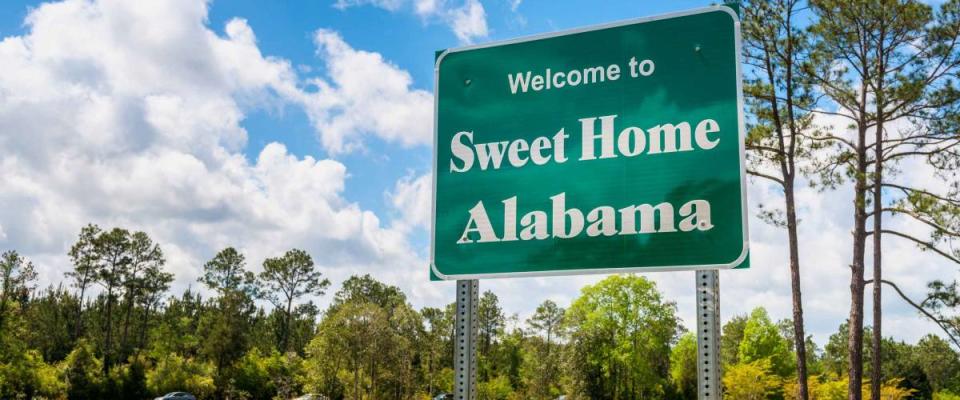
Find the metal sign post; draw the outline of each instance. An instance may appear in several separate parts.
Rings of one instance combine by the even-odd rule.
[[[719,272],[715,270],[701,270],[696,272],[697,313],[698,375],[698,399],[721,399],[721,377],[719,352],[720,342]]]
[[[454,392],[454,399],[459,400],[475,400],[477,396],[477,361],[476,348],[478,328],[477,319],[478,312],[479,292],[478,280],[457,280],[457,286],[455,331],[456,337],[454,360],[455,367]]]

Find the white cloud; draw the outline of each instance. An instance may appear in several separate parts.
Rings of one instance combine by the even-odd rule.
[[[483,5],[477,0],[468,0],[464,5],[458,8],[451,10],[451,16],[452,20],[451,27],[461,42],[470,43],[475,38],[483,37],[487,36],[488,32],[486,21],[486,15]]]
[[[330,79],[313,78],[309,82],[317,88],[316,92],[302,95],[301,99],[327,151],[338,153],[352,151],[362,146],[361,138],[365,135],[374,135],[386,140],[408,146],[429,144],[432,139],[433,96],[428,91],[411,89],[412,79],[409,73],[383,59],[381,54],[354,49],[337,33],[329,30],[321,29],[315,33],[314,40],[317,46],[317,54],[325,64]]]
[[[70,267],[65,254],[82,226],[89,222],[145,230],[162,245],[168,260],[166,268],[177,276],[174,290],[196,285],[201,265],[223,246],[235,246],[246,252],[251,269],[259,269],[260,261],[297,246],[311,252],[322,270],[336,282],[356,273],[371,273],[385,281],[401,286],[417,304],[436,298],[442,285],[426,285],[426,262],[408,244],[402,231],[387,227],[378,216],[343,197],[349,171],[338,161],[293,156],[281,143],[268,144],[252,162],[242,154],[248,135],[241,122],[251,109],[286,104],[305,106],[326,144],[358,147],[357,135],[373,134],[404,144],[419,144],[430,128],[403,124],[421,104],[430,104],[430,94],[408,90],[410,76],[375,54],[354,50],[333,32],[320,31],[316,41],[330,76],[329,81],[316,78],[317,92],[301,91],[302,82],[287,60],[261,55],[252,28],[242,18],[229,21],[222,36],[206,28],[206,2],[192,0],[131,2],[102,0],[43,4],[28,15],[25,35],[7,37],[0,41],[0,196],[0,223],[3,227],[2,247],[17,249],[37,262],[43,283],[57,283]],[[385,115],[369,121],[354,121],[345,112],[366,112],[382,109]],[[368,85],[371,73],[390,82],[382,85]]]
[[[463,0],[456,5],[446,0],[337,0],[333,6],[342,10],[350,7],[368,5],[378,7],[392,12],[396,12],[408,8],[414,14],[427,22],[439,22],[447,25],[462,43],[471,43],[477,39],[486,37],[488,33],[485,8],[479,0]],[[515,7],[519,5],[520,0],[511,0],[511,9],[515,11]]]
[[[418,177],[408,176],[398,181],[393,191],[388,196],[390,203],[400,216],[394,220],[394,226],[405,231],[409,231],[414,228],[430,229],[432,206],[433,181],[431,172]]]
[[[333,6],[339,9],[344,9],[355,6],[370,5],[388,10],[395,11],[399,9],[403,4],[405,0],[337,0]]]

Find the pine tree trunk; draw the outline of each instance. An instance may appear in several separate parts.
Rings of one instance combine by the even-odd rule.
[[[866,122],[862,120],[858,123],[859,137],[857,148],[857,166],[854,203],[855,208],[853,240],[853,257],[851,267],[851,279],[850,283],[851,301],[848,330],[848,357],[849,361],[848,376],[848,400],[860,400],[862,396],[861,388],[862,381],[863,319],[864,283],[864,264],[866,233],[865,223],[867,218],[866,213],[866,150],[865,146]],[[866,115],[865,111],[859,115]],[[865,100],[860,104],[865,104]]]
[[[86,284],[85,283],[81,285],[77,308],[76,317],[76,323],[74,335],[74,340],[78,340],[82,334],[82,328],[83,324],[82,317],[83,304],[85,295]]]
[[[108,372],[112,362],[112,322],[113,300],[113,287],[109,285],[107,293],[106,306],[105,312],[106,316],[105,331],[105,343],[103,351],[104,355],[103,364],[103,372],[105,376]]]
[[[792,298],[794,336],[798,377],[798,400],[808,400],[808,375],[806,359],[806,349],[800,273],[797,223],[793,177],[790,176],[785,185],[789,249]]]
[[[883,96],[881,88],[877,95],[878,108],[877,113],[876,137],[874,146],[875,152],[875,167],[873,183],[873,299],[872,362],[871,387],[871,400],[880,400],[881,372],[880,368],[881,360],[882,318],[882,264],[881,260],[882,250],[882,198],[883,138],[884,117],[883,108]],[[882,67],[880,73],[883,74]]]

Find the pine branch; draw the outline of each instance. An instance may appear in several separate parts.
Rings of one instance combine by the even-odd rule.
[[[747,169],[747,174],[767,179],[777,183],[781,185],[785,185],[785,183],[782,179],[775,177],[771,175],[765,174],[758,171]]]
[[[881,278],[880,282],[892,287],[902,299],[938,325],[959,350],[960,348],[960,340],[952,334],[948,328],[944,325],[944,321],[936,317],[920,305],[911,300],[897,285],[890,281]],[[874,283],[873,279],[866,280],[863,282],[867,285]]]
[[[912,236],[897,231],[887,230],[881,230],[881,232],[885,234],[889,234],[903,238],[914,242],[922,247],[932,251],[960,265],[960,259],[950,254],[945,251],[938,248],[931,243],[923,241]]]

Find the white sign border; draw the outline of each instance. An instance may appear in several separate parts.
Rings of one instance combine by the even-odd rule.
[[[746,135],[743,90],[742,65],[741,23],[738,14],[729,6],[718,5],[682,11],[559,31],[444,50],[435,60],[434,81],[433,162],[431,218],[430,267],[431,272],[442,280],[464,280],[517,277],[538,277],[625,273],[731,269],[741,264],[749,256],[749,239],[745,155],[745,141]],[[459,274],[455,275],[443,274],[437,269],[435,261],[436,241],[436,211],[438,150],[439,66],[446,55],[452,53],[532,41],[623,26],[713,12],[725,12],[733,18],[734,24],[739,136],[741,205],[743,244],[741,254],[730,263],[719,264],[670,266],[623,267],[513,272],[478,274]]]

